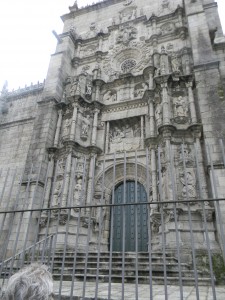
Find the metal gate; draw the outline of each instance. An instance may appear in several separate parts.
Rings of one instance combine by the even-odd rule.
[[[126,206],[116,206],[113,211],[113,216],[112,221],[114,221],[113,228],[113,251],[119,252],[123,251],[124,248],[126,252],[147,252],[148,238],[148,229],[147,225],[148,217],[148,213],[147,205],[128,205]],[[133,181],[126,181],[125,184],[123,183],[116,187],[115,191],[115,195],[114,204],[125,204],[146,202],[147,198],[146,193],[144,187],[140,183],[136,183]]]

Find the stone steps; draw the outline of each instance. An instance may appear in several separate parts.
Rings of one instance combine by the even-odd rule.
[[[179,284],[179,274],[181,275],[183,284],[186,285],[194,285],[194,272],[189,264],[185,263],[180,264],[181,271],[179,272],[178,260],[173,256],[167,253],[164,259],[162,252],[156,252],[151,254],[151,261],[149,265],[149,253],[138,253],[138,256],[134,253],[125,253],[123,257],[122,253],[113,252],[110,257],[110,252],[103,252],[99,254],[96,252],[89,252],[88,254],[81,252],[74,253],[71,251],[66,253],[64,257],[62,251],[57,251],[50,258],[50,262],[54,257],[53,272],[54,280],[72,281],[73,268],[75,271],[75,281],[96,281],[97,275],[99,282],[109,282],[122,283],[122,278],[124,275],[124,282],[131,283],[136,283],[136,273],[139,281],[137,282],[144,284],[148,284],[150,280],[149,277],[149,270],[151,265],[152,281],[157,284],[164,284],[164,260],[166,263],[165,267],[167,282],[169,284]],[[199,285],[206,285],[210,284],[210,276],[206,273],[198,272]],[[8,271],[6,267],[3,271],[5,277],[9,270]],[[136,269],[136,264],[138,265],[137,270]],[[111,265],[111,272],[109,271]]]

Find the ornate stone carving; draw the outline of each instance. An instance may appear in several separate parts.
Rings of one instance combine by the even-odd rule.
[[[126,8],[125,8],[121,11],[120,12],[119,18],[121,23],[123,23],[129,21],[130,21],[136,18],[137,12],[137,8],[133,6],[131,6]]]
[[[80,205],[82,201],[81,192],[82,194],[82,178],[79,178],[78,177],[77,182],[74,188],[73,203],[74,206],[80,206]],[[79,208],[75,208],[75,211],[79,211]]]
[[[116,41],[119,45],[119,43],[123,43],[124,45],[128,45],[131,40],[136,39],[137,35],[137,29],[134,27],[130,25],[126,25],[128,26],[122,26],[119,31],[118,35],[116,39]]]
[[[165,35],[173,33],[175,31],[175,27],[174,23],[170,22],[163,24],[160,29],[162,35]]]
[[[85,95],[87,99],[91,99],[92,93],[92,82],[89,80],[87,80],[86,86]]]
[[[131,72],[133,74],[139,74],[143,69],[152,64],[152,58],[149,45],[143,42],[138,42],[131,40],[127,46],[122,43],[119,44],[111,50],[105,59],[103,65],[103,69],[105,73],[109,76],[111,80],[117,79],[121,73],[127,72]]]
[[[123,125],[117,125],[113,126],[110,132],[110,152],[126,151],[130,150],[134,150],[140,148],[141,142],[141,131],[140,124],[136,123],[133,125],[129,124]]]
[[[146,83],[141,83],[137,85],[136,84],[134,91],[134,97],[137,98],[137,97],[142,98],[146,90],[148,90],[148,84]]]
[[[178,58],[176,54],[174,52],[171,57],[171,62],[172,72],[176,74],[180,74],[181,63]]]
[[[196,179],[193,171],[187,169],[185,173],[185,171],[180,171],[179,178],[180,176],[180,181],[182,185],[182,190],[181,195],[183,199],[183,200],[187,200],[191,199],[196,198]]]
[[[58,181],[55,183],[55,187],[53,195],[53,201],[52,206],[55,207],[59,207],[60,205],[61,198],[62,194],[62,181]]]
[[[89,56],[94,55],[97,50],[97,46],[95,45],[90,45],[82,49],[82,53],[84,57],[87,56]]]
[[[183,166],[185,162],[185,166],[186,168],[193,167],[195,164],[193,154],[192,156],[191,151],[189,147],[190,146],[184,145],[183,148],[183,152],[182,150],[182,146],[179,147],[178,152],[178,156],[179,156],[178,160],[178,164],[179,166]]]
[[[107,101],[112,102],[118,101],[117,100],[117,95],[116,91],[110,90],[108,90],[103,96],[103,101],[105,102],[109,102]]]
[[[90,115],[86,114],[88,115],[86,115],[82,118],[81,129],[81,133],[80,135],[81,139],[86,140],[87,140],[90,126]]]
[[[137,64],[136,60],[132,59],[126,59],[121,65],[121,69],[123,73],[129,73]]]
[[[155,119],[157,127],[161,126],[162,124],[162,105],[161,103],[157,103],[156,105],[155,112]]]
[[[188,119],[188,106],[186,97],[179,96],[179,97],[174,99],[173,103],[174,109],[174,121],[179,124],[183,124],[187,123]]]
[[[76,94],[78,83],[78,78],[74,78],[72,82],[71,81],[70,91],[69,89],[69,94],[70,96],[74,96]]]
[[[65,119],[64,123],[63,132],[63,136],[68,136],[70,132],[71,120],[69,119]]]

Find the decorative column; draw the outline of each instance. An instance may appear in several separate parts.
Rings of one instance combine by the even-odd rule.
[[[54,154],[52,153],[50,154],[49,155],[48,170],[46,186],[44,200],[43,208],[48,208],[49,206],[50,195],[52,183],[52,180],[54,172]]]
[[[94,146],[96,145],[97,135],[97,127],[98,117],[99,109],[95,109],[94,111],[94,115],[93,126],[92,132],[91,145]]]
[[[194,100],[193,89],[192,91],[193,82],[191,81],[187,83],[186,82],[186,86],[188,89],[188,96],[190,108],[190,111],[192,124],[195,123],[193,124],[197,123],[197,118],[195,105]]]
[[[157,195],[157,167],[156,157],[155,146],[151,146],[150,149],[151,161],[152,183],[152,201],[155,202],[156,202],[158,198]],[[157,205],[153,205],[152,207],[154,211],[157,210]]]
[[[207,184],[206,179],[204,166],[202,153],[202,149],[200,141],[201,133],[201,129],[197,130],[196,129],[193,133],[195,138],[196,147],[198,160],[200,174],[201,180],[202,193],[202,197],[203,199],[207,199],[208,198],[207,189]]]
[[[61,108],[58,112],[58,117],[56,129],[54,141],[54,147],[58,147],[60,132],[62,124],[62,112]]]
[[[95,95],[95,101],[99,101],[99,100],[100,96],[99,98],[100,94],[100,86],[97,82],[96,86]]]
[[[93,154],[93,152],[90,156],[89,174],[88,176],[87,193],[87,203],[86,203],[87,205],[91,204],[93,195],[94,193],[94,181],[93,183],[94,177],[94,172],[95,164],[96,154]]]
[[[75,141],[76,126],[77,120],[78,107],[78,103],[76,102],[74,102],[73,105],[73,113],[71,126],[70,133],[70,138],[71,140]]]
[[[141,116],[141,148],[144,149],[144,116]]]
[[[67,205],[67,201],[69,189],[70,177],[71,172],[72,158],[72,152],[71,150],[67,157],[65,169],[66,174],[64,174],[64,180],[63,191],[62,195],[61,206],[63,207]]]
[[[162,102],[163,118],[163,125],[169,125],[170,123],[170,111],[168,98],[167,83],[167,82],[163,81],[165,82],[161,83],[162,93]]]
[[[105,143],[105,152],[106,154],[109,153],[109,136],[110,124],[108,120],[106,123],[106,128]]]
[[[150,137],[154,137],[155,135],[155,114],[153,102],[153,99],[149,99],[149,109],[150,125]]]

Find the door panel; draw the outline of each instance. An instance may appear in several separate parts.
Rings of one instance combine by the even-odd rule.
[[[124,246],[125,252],[131,252],[136,251],[135,244],[136,236],[135,232],[137,231],[138,243],[138,252],[144,252],[148,250],[148,230],[147,226],[148,218],[148,212],[147,205],[130,205],[122,207],[123,206],[114,207],[113,212],[113,251],[122,251]],[[114,204],[131,203],[135,203],[135,181],[127,181],[125,185],[126,192],[124,193],[124,183],[120,184],[115,190],[114,197]],[[144,187],[139,183],[137,183],[137,202],[139,203],[147,201],[146,193]],[[125,194],[126,201],[124,201],[124,194]],[[137,212],[137,222],[136,219],[136,210]],[[123,240],[123,231],[125,237]]]

